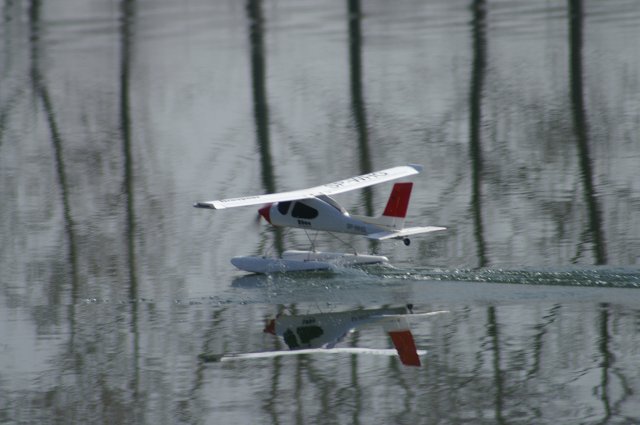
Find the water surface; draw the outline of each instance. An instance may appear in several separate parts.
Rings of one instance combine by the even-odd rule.
[[[0,283],[0,423],[414,423],[630,424],[640,422],[639,330],[640,322],[640,142],[640,8],[635,0],[526,2],[514,0],[404,1],[393,5],[384,1],[98,1],[17,2],[0,0]],[[250,276],[233,269],[229,257],[307,247],[304,232],[280,232],[255,223],[255,210],[211,211],[192,209],[194,201],[301,188],[406,163],[420,163],[426,168],[416,179],[409,213],[411,224],[447,226],[448,231],[414,238],[410,248],[395,242],[376,245],[347,235],[343,240],[362,252],[374,251],[390,257],[393,266],[285,276]],[[416,312],[447,310],[446,314],[409,320],[416,347],[427,352],[420,367],[404,367],[397,357],[362,354],[299,355],[219,363],[202,362],[200,355],[288,350],[283,338],[262,332],[266,322],[280,314],[298,316],[404,306],[410,302]],[[339,348],[393,349],[383,323],[356,328],[335,345]],[[388,184],[337,197],[352,214],[378,214],[391,188]],[[352,249],[328,235],[318,235],[315,244],[328,250]]]

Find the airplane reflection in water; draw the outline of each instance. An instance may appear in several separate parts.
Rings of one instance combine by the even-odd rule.
[[[420,313],[413,313],[413,306],[409,304],[403,307],[371,309],[363,309],[340,312],[297,315],[288,315],[280,314],[267,322],[263,332],[283,338],[290,351],[283,350],[246,353],[218,354],[200,354],[200,360],[207,362],[219,362],[248,359],[270,358],[279,356],[322,353],[333,354],[341,353],[398,356],[403,365],[410,366],[421,366],[420,356],[426,355],[426,350],[418,350],[411,332],[408,318],[423,318],[448,312],[439,311]],[[392,341],[395,349],[384,349],[349,347],[336,347],[351,331],[374,323],[381,325]]]

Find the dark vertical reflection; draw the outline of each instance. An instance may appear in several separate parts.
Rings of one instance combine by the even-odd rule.
[[[122,139],[122,152],[124,160],[124,194],[126,205],[126,225],[127,253],[129,269],[129,300],[131,304],[131,331],[133,339],[133,371],[131,385],[133,403],[135,407],[134,418],[139,419],[139,413],[143,410],[139,408],[139,356],[140,358],[138,323],[138,290],[136,266],[135,241],[136,226],[135,215],[134,162],[132,148],[130,98],[130,74],[135,15],[136,11],[135,0],[122,0],[120,6],[121,19],[120,26],[120,112],[120,127]],[[138,420],[138,424],[144,421]]]
[[[2,14],[3,16],[3,20],[5,25],[5,27],[12,18],[11,8],[12,8],[14,4],[14,0],[5,0]]]
[[[570,48],[570,87],[574,126],[578,148],[578,152],[585,199],[588,208],[589,220],[589,230],[592,239],[596,264],[601,265],[607,262],[601,215],[594,188],[592,164],[589,147],[588,125],[584,103],[582,51],[583,37],[583,27],[584,17],[582,0],[569,0]]]
[[[207,353],[212,352],[211,343],[217,339],[222,331],[221,327],[224,323],[225,319],[224,315],[227,311],[227,306],[213,311],[209,320],[211,324],[210,326],[206,327],[202,338],[203,342],[202,352]],[[194,374],[193,385],[190,391],[190,395],[188,399],[188,406],[184,410],[184,414],[193,417],[195,413],[187,411],[190,406],[193,411],[193,407],[200,400],[206,386],[206,367],[204,362],[201,362],[194,370]]]
[[[304,391],[304,386],[302,374],[305,369],[308,362],[307,356],[301,355],[302,356],[297,356],[296,361],[294,381],[295,404],[296,408],[295,413],[295,423],[298,425],[305,425],[305,418],[304,409],[305,403],[304,403],[302,395]]]
[[[481,136],[482,114],[482,100],[486,61],[486,7],[485,0],[474,0],[472,4],[472,17],[473,56],[470,95],[470,156],[472,168],[472,197],[471,204],[474,223],[478,262],[478,267],[484,267],[487,263],[482,216],[481,196],[482,170]]]
[[[609,335],[609,314],[608,307],[606,304],[601,306],[600,317],[600,326],[599,349],[602,360],[600,364],[602,371],[600,389],[600,397],[602,401],[605,414],[600,423],[607,423],[612,415],[612,411],[609,396],[609,373],[612,361],[612,355],[609,349],[610,336]]]
[[[629,381],[620,368],[614,367],[615,359],[615,355],[610,348],[612,338],[609,331],[611,319],[610,316],[610,306],[607,304],[600,304],[598,350],[600,354],[601,361],[599,365],[601,369],[601,380],[599,386],[594,389],[594,394],[599,394],[603,407],[604,415],[598,423],[603,424],[609,423],[612,417],[621,417],[621,407],[634,393],[633,387],[629,385]],[[620,388],[611,390],[609,386],[613,383],[617,383]],[[611,380],[612,374],[616,379]]]
[[[352,355],[350,359],[350,368],[351,386],[354,390],[353,401],[353,413],[351,419],[351,424],[358,425],[361,423],[360,419],[362,411],[362,391],[358,377],[358,355]],[[352,347],[359,347],[359,333],[355,331],[351,344]]]
[[[4,141],[5,131],[7,128],[10,115],[12,108],[20,98],[24,97],[24,89],[17,89],[14,93],[8,96],[3,96],[2,101],[4,103],[0,109],[0,149],[2,146]]]
[[[527,374],[528,378],[532,378],[536,376],[540,370],[542,361],[542,355],[544,342],[544,338],[548,331],[549,326],[554,323],[562,306],[556,303],[551,309],[548,314],[543,317],[544,321],[534,326],[536,333],[533,339],[533,345],[532,349],[533,353],[533,365]]]
[[[402,404],[403,409],[398,411],[394,418],[394,423],[402,423],[404,418],[411,414],[415,394],[412,390],[412,384],[406,379],[401,370],[404,366],[401,365],[398,359],[389,357],[389,372],[395,381],[398,388],[402,390],[402,393],[398,392],[398,407]]]
[[[130,92],[130,76],[133,22],[135,11],[135,0],[121,0],[121,19],[120,34],[121,38],[120,55],[120,127],[122,139],[122,150],[124,161],[124,183],[123,187],[126,205],[126,224],[127,252],[129,267],[129,300],[136,301],[138,291],[136,273],[135,240],[136,225],[135,220],[135,212],[133,160],[131,133]]]
[[[12,27],[12,22],[21,20],[22,12],[22,6],[11,0],[5,0],[2,12],[2,26],[0,31],[1,37],[2,47],[0,47],[0,82],[4,87],[5,83],[5,78],[9,77],[14,66],[16,56],[15,52],[21,50],[20,45],[15,43],[15,32]],[[8,95],[6,89],[4,89],[0,100],[3,104],[0,113],[0,146],[2,146],[4,131],[11,106],[24,97],[23,89],[14,90],[12,94]],[[22,41],[19,34],[17,39],[18,43]],[[31,49],[35,48],[32,44]],[[33,36],[33,27],[31,31]]]
[[[269,393],[269,398],[264,404],[264,408],[268,413],[271,420],[271,424],[277,425],[281,423],[278,416],[277,407],[278,396],[280,395],[279,384],[282,367],[281,358],[277,357],[273,359],[272,367],[271,389]]]
[[[4,136],[5,130],[7,126],[7,121],[9,114],[9,108],[5,106],[0,110],[0,148],[2,147],[4,139]]]
[[[71,293],[72,303],[76,302],[79,296],[76,235],[74,229],[74,225],[69,198],[69,190],[64,159],[63,142],[56,119],[56,112],[49,95],[47,87],[40,69],[41,19],[41,0],[31,0],[29,10],[30,45],[31,63],[30,75],[35,97],[40,99],[44,109],[50,133],[54,156],[54,164],[57,178],[57,182],[60,186],[64,225],[66,235],[71,279]],[[53,293],[54,298],[53,303],[60,303],[57,278]]]
[[[1,68],[2,73],[0,77],[4,77],[5,72],[7,72],[11,69],[13,56],[11,47],[13,40],[10,27],[11,22],[14,18],[14,2],[10,0],[6,0],[3,7],[2,16],[2,24],[5,30],[2,32],[3,38],[4,49],[2,49],[2,58],[0,61],[3,65]]]
[[[268,414],[271,420],[270,424],[277,425],[281,423],[277,410],[278,404],[278,399],[281,394],[280,385],[280,377],[283,370],[282,361],[281,357],[275,357],[271,365],[271,386],[266,399],[263,403],[263,408]],[[281,304],[282,305],[278,305],[277,312],[275,316],[276,318],[286,311],[286,306]],[[279,338],[275,338],[275,349],[279,351],[282,347]],[[295,303],[291,307],[292,312],[296,310]],[[268,315],[265,319],[265,323],[270,320]]]
[[[372,171],[371,157],[369,143],[367,120],[363,89],[362,62],[362,56],[361,11],[359,0],[348,0],[349,40],[350,82],[352,110],[354,120],[358,135],[359,160],[360,170],[362,174],[368,173]],[[362,190],[365,204],[365,214],[369,216],[373,216],[373,202],[372,189],[369,187]]]
[[[347,16],[348,20],[349,44],[350,84],[352,113],[358,135],[359,161],[360,173],[365,174],[372,171],[371,156],[369,146],[367,121],[363,90],[362,71],[362,56],[361,11],[359,0],[348,0]],[[352,356],[350,363],[352,386],[355,392],[355,404],[352,417],[352,424],[359,424],[362,405],[362,392],[358,380],[358,361],[357,356]],[[368,187],[362,190],[365,207],[365,215],[373,217],[373,197],[372,188]],[[369,241],[370,250],[375,251],[376,241]]]
[[[264,187],[267,193],[277,192],[270,149],[269,116],[266,88],[266,70],[263,35],[264,31],[261,0],[248,0],[246,9],[248,13],[251,62],[251,69],[254,106],[254,114],[257,140],[260,154],[261,166],[261,174]],[[275,241],[275,247],[280,255],[284,250],[282,233],[280,229],[274,227]]]
[[[503,416],[503,398],[504,394],[503,389],[503,379],[502,372],[500,368],[501,360],[501,349],[500,344],[499,329],[496,315],[495,306],[488,307],[488,335],[491,341],[491,347],[493,354],[494,385],[495,395],[495,413],[496,423],[501,424],[505,423]]]

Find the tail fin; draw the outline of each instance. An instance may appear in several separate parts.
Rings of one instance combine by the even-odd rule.
[[[413,336],[410,330],[393,331],[389,332],[389,334],[397,351],[402,363],[407,366],[421,366],[421,362],[417,350]]]
[[[377,217],[354,216],[362,221],[386,228],[390,231],[398,231],[404,229],[404,223],[410,199],[413,183],[411,182],[395,183],[386,206],[382,215]]]
[[[407,182],[403,183],[398,183],[394,184],[393,188],[382,216],[398,218],[405,218],[407,211],[412,189],[413,183],[411,182]]]
[[[384,211],[380,219],[380,224],[396,229],[403,229],[413,184],[412,182],[395,183]]]
[[[421,366],[421,364],[413,336],[409,327],[409,324],[406,317],[402,317],[387,321],[384,325],[385,330],[391,338],[396,349],[402,364],[409,366]]]

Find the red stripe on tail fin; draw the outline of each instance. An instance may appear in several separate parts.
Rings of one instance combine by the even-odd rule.
[[[399,355],[402,364],[409,366],[421,366],[421,364],[417,351],[413,336],[410,330],[406,329],[407,330],[393,331],[388,332]]]
[[[413,183],[411,182],[406,182],[402,183],[395,183],[382,216],[404,218],[406,215],[411,194]]]

